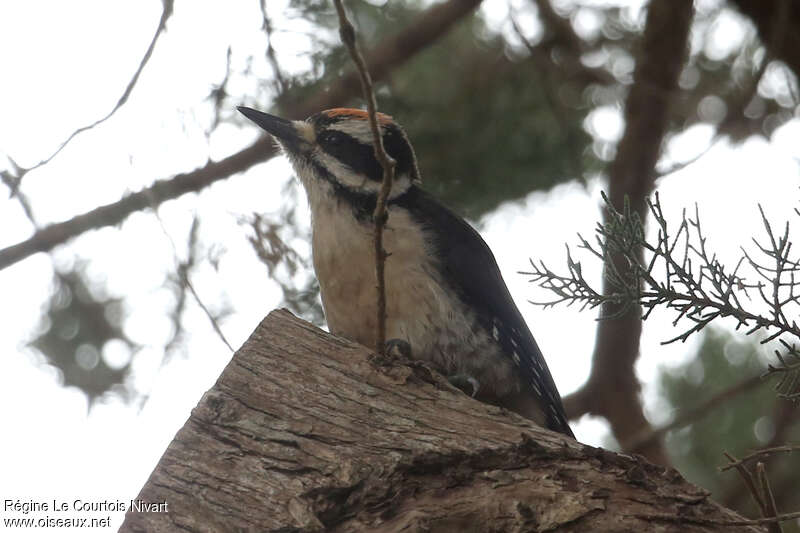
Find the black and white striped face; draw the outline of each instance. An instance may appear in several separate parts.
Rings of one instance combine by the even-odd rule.
[[[334,192],[345,196],[372,197],[377,195],[383,176],[383,169],[374,154],[371,130],[366,112],[360,110],[340,108],[323,111],[303,121],[290,121],[240,106],[240,111],[276,138],[294,166],[296,172],[310,194],[313,189],[318,189],[321,181],[331,184]],[[403,130],[388,115],[379,114],[379,125],[387,153],[396,161],[394,182],[389,199],[402,195],[413,183],[420,181],[414,152]]]

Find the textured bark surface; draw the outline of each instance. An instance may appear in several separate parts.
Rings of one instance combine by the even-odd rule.
[[[165,453],[138,497],[149,502],[168,502],[169,513],[129,513],[120,531],[370,531],[441,532],[616,531],[689,532],[718,530],[713,522],[742,519],[708,499],[706,492],[684,481],[676,471],[651,464],[641,458],[621,455],[590,447],[537,427],[513,413],[469,399],[421,364],[375,363],[366,347],[329,335],[281,310],[270,314],[235,355],[213,388],[206,393]],[[759,531],[747,526],[724,527],[727,532]]]

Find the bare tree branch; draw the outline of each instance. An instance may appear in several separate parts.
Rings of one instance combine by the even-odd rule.
[[[761,491],[765,506],[764,518],[777,518],[779,515],[776,505],[774,495],[769,483],[764,463],[758,462],[756,466],[756,473],[759,485]],[[780,523],[778,521],[768,524],[768,529],[770,533],[783,533]]]
[[[212,314],[201,298],[194,286],[189,277],[191,268],[196,262],[195,251],[195,247],[197,240],[197,234],[199,227],[199,219],[195,216],[189,233],[188,244],[188,259],[184,262],[179,259],[177,247],[172,237],[168,232],[166,227],[163,221],[154,208],[154,212],[164,234],[171,246],[176,264],[176,270],[178,277],[178,281],[190,291],[196,302],[208,319],[216,334],[232,353],[235,351],[225,336],[220,327],[216,317]],[[176,317],[179,321],[180,316]]]
[[[213,131],[219,126],[226,97],[228,96],[227,87],[230,79],[231,69],[232,48],[229,46],[226,53],[226,64],[225,73],[220,83],[215,85],[210,92],[207,99],[213,102],[213,106],[214,116],[210,127],[206,132],[207,139]]]
[[[793,520],[800,518],[800,512],[784,513],[774,517],[746,520],[720,520],[698,517],[688,517],[680,515],[634,515],[638,518],[654,522],[661,522],[685,524],[690,523],[705,526],[734,527],[745,526],[755,526],[764,525]]]
[[[272,68],[276,87],[278,94],[286,93],[287,88],[287,84],[281,68],[272,42],[273,32],[273,28],[272,23],[267,11],[266,0],[259,0],[263,20],[262,27],[267,37],[267,42],[266,57]]]
[[[722,391],[696,406],[685,411],[668,423],[658,428],[653,429],[647,433],[633,438],[627,443],[622,443],[622,449],[628,452],[637,452],[642,448],[663,437],[667,432],[694,423],[708,415],[711,411],[725,404],[733,398],[757,387],[765,382],[762,375],[755,375],[740,382]]]
[[[730,466],[736,469],[741,478],[744,485],[747,489],[753,500],[761,512],[762,516],[766,516],[767,511],[766,506],[761,494],[757,489],[756,482],[752,475],[742,463],[731,454],[727,452],[723,453],[728,460]]]
[[[790,432],[797,417],[795,407],[790,402],[780,401],[775,404],[773,412],[770,416],[774,424],[774,431],[772,436],[763,448],[752,452],[742,458],[740,462],[744,465],[755,460],[765,460],[774,456],[800,451],[800,444],[783,444],[791,436]],[[742,508],[744,504],[745,494],[750,492],[744,485],[731,485],[725,492],[718,497],[719,501],[732,508]],[[796,476],[787,475],[777,479],[778,488],[776,492],[779,502],[783,502],[787,505],[792,505],[796,503],[792,498],[795,494]],[[734,467],[734,465],[727,465],[720,467],[721,473]]]
[[[310,258],[299,254],[289,243],[296,239],[307,239],[306,231],[299,228],[296,208],[300,203],[297,197],[298,189],[296,182],[288,181],[284,187],[282,197],[289,199],[281,205],[280,211],[267,216],[257,213],[240,218],[239,223],[247,227],[252,232],[247,238],[257,256],[266,268],[270,279],[277,283],[282,292],[282,305],[297,315],[319,326],[325,324],[324,315],[319,298],[318,280],[313,275]],[[297,275],[299,271],[304,273],[299,281]]]
[[[376,278],[377,302],[377,329],[375,350],[379,353],[385,353],[386,326],[385,262],[388,256],[383,246],[383,232],[388,216],[386,204],[394,178],[395,161],[386,153],[378,122],[376,102],[371,78],[363,57],[358,49],[354,28],[348,19],[341,0],[334,0],[340,23],[340,36],[359,72],[363,95],[367,103],[369,121],[372,134],[375,154],[383,170],[382,182],[377,198],[373,217],[375,225],[374,234],[374,254]]]
[[[694,156],[687,160],[682,162],[673,163],[667,167],[659,169],[657,178],[661,178],[674,173],[681,171],[695,163],[708,153],[716,144],[720,135],[718,134],[711,139],[706,147]]]
[[[46,252],[86,231],[119,223],[132,213],[177,197],[188,192],[195,192],[213,183],[245,170],[258,163],[269,159],[277,154],[273,141],[267,136],[263,136],[250,146],[217,162],[208,162],[204,167],[166,179],[158,180],[151,186],[126,196],[118,201],[99,207],[66,221],[50,225],[36,232],[29,239],[0,250],[0,270],[38,252]],[[473,11],[482,0],[449,0],[426,10],[404,29],[383,41],[365,60],[374,79],[380,79],[440,37],[460,19]],[[287,116],[304,118],[320,110],[340,105],[360,92],[357,73],[351,73],[334,81],[315,96],[288,107]]]
[[[747,469],[743,461],[738,460],[728,452],[723,452],[730,463],[722,470],[726,470],[734,467],[740,475],[753,500],[758,507],[770,533],[782,533],[781,521],[789,520],[788,515],[780,515],[777,511],[776,505],[773,493],[768,480],[764,463],[759,461],[755,466],[755,476]]]
[[[14,160],[10,156],[6,156],[12,167],[12,171],[5,170],[0,172],[0,180],[9,188],[10,196],[15,196],[24,213],[35,229],[38,228],[38,224],[33,213],[33,211],[27,196],[19,190],[19,185],[22,178],[24,176],[25,170],[18,166]]]
[[[789,444],[785,445],[767,448],[758,450],[747,455],[740,459],[735,460],[724,466],[720,467],[720,471],[726,471],[737,466],[739,464],[745,464],[757,459],[762,459],[774,455],[786,453],[790,453],[800,451],[800,444]]]
[[[16,193],[25,174],[48,163],[62,151],[75,137],[84,132],[90,130],[106,121],[112,116],[126,103],[136,84],[143,70],[151,57],[157,42],[160,36],[165,30],[167,22],[173,12],[173,4],[174,0],[162,0],[163,9],[159,23],[151,41],[137,69],[117,102],[114,106],[106,115],[90,124],[81,127],[72,132],[59,146],[52,154],[31,167],[22,169],[20,174],[16,177],[14,185],[11,192],[12,196]]]

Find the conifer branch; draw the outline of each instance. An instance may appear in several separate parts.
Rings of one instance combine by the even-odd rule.
[[[580,261],[574,259],[567,247],[567,274],[556,273],[541,262],[531,261],[530,280],[555,294],[555,299],[533,303],[547,307],[561,303],[601,309],[600,320],[621,315],[641,304],[644,320],[658,307],[674,312],[673,325],[682,327],[682,332],[662,344],[686,340],[712,322],[725,317],[732,317],[747,336],[760,331],[765,334],[761,344],[778,339],[784,348],[775,352],[778,364],[770,365],[765,375],[779,374],[781,378],[776,388],[782,397],[797,400],[800,396],[800,352],[794,344],[778,338],[784,335],[800,340],[800,329],[795,318],[800,314],[800,259],[793,254],[788,223],[777,233],[759,205],[765,237],[753,240],[755,250],[742,249],[742,255],[732,268],[722,263],[711,250],[703,229],[698,207],[689,218],[684,211],[677,228],[673,229],[665,218],[658,193],[647,201],[647,207],[658,229],[657,238],[648,240],[639,215],[626,203],[620,213],[603,194],[608,215],[605,223],[598,223],[594,243],[579,235],[579,247],[606,265],[604,276],[610,290],[603,293],[597,290],[584,278]],[[619,255],[628,268],[620,269],[607,258],[613,255]],[[636,251],[641,246],[645,251],[645,258],[641,258]],[[615,309],[613,313],[603,314],[605,308]]]

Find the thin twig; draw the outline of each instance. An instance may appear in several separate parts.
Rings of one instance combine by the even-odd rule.
[[[226,97],[228,96],[227,87],[230,80],[231,70],[232,48],[229,46],[226,53],[226,64],[225,73],[221,82],[212,88],[207,99],[213,103],[213,119],[210,127],[206,132],[206,138],[210,137],[211,133],[218,127],[221,121],[222,112]]]
[[[150,187],[130,194],[117,201],[98,207],[63,222],[53,224],[36,231],[30,238],[0,250],[0,270],[39,252],[47,252],[86,231],[117,224],[133,213],[189,192],[195,192],[215,182],[244,171],[256,164],[274,157],[278,153],[271,138],[263,137],[238,152],[218,161],[209,161],[205,166],[167,178],[156,179]],[[441,37],[458,21],[473,11],[482,0],[448,0],[434,5],[419,15],[404,28],[386,39],[367,57],[372,75],[377,79],[385,77],[394,69]],[[332,81],[325,89],[292,105],[287,105],[285,116],[306,117],[320,110],[335,106],[355,95],[357,83],[355,72]]]
[[[737,466],[739,464],[745,464],[753,460],[781,453],[791,453],[796,451],[800,451],[800,444],[790,444],[757,450],[734,462],[728,464],[720,468],[720,471],[726,471]]]
[[[22,181],[27,173],[48,163],[55,157],[78,135],[95,127],[109,119],[126,103],[137,82],[140,75],[151,56],[159,37],[165,29],[167,21],[173,12],[173,0],[162,0],[163,4],[162,14],[155,33],[137,69],[114,107],[103,117],[88,125],[78,128],[67,137],[52,154],[30,167],[24,168],[17,165],[14,160],[8,157],[15,169],[15,177],[6,172],[0,173],[0,178],[9,188],[11,197],[17,197],[24,212],[33,225],[38,229],[38,225],[34,217],[29,201],[19,190]]]
[[[159,38],[165,30],[167,22],[173,12],[173,0],[162,0],[163,9],[159,23],[148,47],[137,68],[125,89],[115,105],[106,115],[85,126],[80,127],[71,133],[59,146],[52,154],[31,167],[25,168],[16,178],[14,187],[12,189],[12,196],[16,193],[25,174],[48,163],[62,151],[75,137],[84,132],[90,130],[106,121],[110,118],[126,103],[136,84],[143,70],[151,57],[157,42]]]
[[[783,354],[780,350],[774,350],[774,353],[779,362],[777,365],[770,363],[764,376],[768,376],[775,375],[779,376],[779,380],[775,387],[779,397],[793,401],[800,399],[800,352],[794,343],[790,343],[783,339],[778,339],[784,350]],[[790,289],[794,288],[794,279],[792,279]],[[795,297],[790,294],[791,301],[795,301]]]
[[[755,526],[788,521],[800,518],[800,511],[798,512],[786,513],[778,515],[774,517],[767,518],[738,520],[719,520],[683,515],[657,514],[640,514],[632,515],[636,518],[647,521],[663,521],[681,524],[691,523],[700,525],[728,527],[743,526]]]
[[[758,507],[763,517],[767,517],[767,507],[762,495],[758,490],[752,475],[743,464],[728,452],[723,452],[730,464],[736,469],[754,501]]]
[[[758,462],[756,465],[756,475],[761,492],[762,498],[765,505],[765,518],[776,517],[778,514],[774,496],[768,480],[764,463]],[[769,533],[783,533],[780,523],[776,522],[768,524]]]
[[[646,200],[647,207],[658,227],[658,237],[652,241],[646,238],[639,215],[626,207],[620,213],[603,194],[606,207],[606,222],[598,225],[594,244],[579,236],[580,246],[606,265],[605,280],[611,289],[604,294],[591,287],[581,273],[579,263],[568,256],[566,275],[557,274],[543,265],[539,266],[532,262],[531,281],[555,293],[559,298],[542,303],[547,307],[560,302],[585,304],[591,307],[612,305],[618,307],[616,313],[600,315],[602,319],[613,318],[635,306],[641,305],[646,319],[657,306],[674,311],[677,315],[673,323],[688,322],[682,332],[662,344],[685,340],[718,318],[731,317],[737,321],[737,328],[745,327],[747,336],[763,329],[767,334],[762,344],[786,334],[800,339],[800,326],[786,315],[800,304],[800,258],[792,257],[788,223],[779,234],[773,229],[762,208],[760,214],[767,237],[760,242],[754,239],[757,251],[764,259],[742,249],[742,256],[733,269],[723,265],[709,248],[696,205],[694,217],[683,215],[678,230],[671,235],[657,192],[653,200]],[[783,379],[779,386],[781,395],[791,399],[800,397],[795,388],[800,381],[800,366],[785,359],[797,356],[788,344],[784,344],[786,354],[776,354],[782,365],[769,367],[768,373],[782,374]],[[754,292],[767,307],[767,312],[744,306],[751,297],[749,290]],[[605,261],[606,257],[620,254],[626,267],[625,271]],[[756,275],[757,279],[749,282],[740,271],[748,268]],[[647,261],[637,251],[640,245],[651,255]]]
[[[691,158],[685,161],[673,164],[668,167],[663,169],[658,172],[658,178],[662,178],[666,176],[683,170],[692,165],[709,153],[711,149],[715,147],[717,143],[717,138],[715,135],[704,149]]]
[[[272,68],[278,94],[282,94],[286,92],[287,88],[287,84],[284,77],[272,42],[273,32],[272,22],[267,13],[266,0],[259,0],[263,20],[262,27],[267,37],[267,42],[266,57]]]
[[[373,217],[375,222],[374,239],[374,248],[377,284],[377,326],[375,350],[382,355],[385,351],[386,327],[385,263],[387,254],[383,247],[383,232],[388,216],[386,204],[394,178],[395,161],[386,153],[378,124],[377,107],[371,78],[364,59],[359,50],[356,41],[354,28],[348,19],[341,0],[334,0],[340,23],[340,36],[359,72],[364,98],[367,102],[369,121],[372,132],[375,155],[383,169],[383,179],[378,195]]]
[[[30,202],[25,194],[22,193],[19,189],[21,178],[24,174],[25,170],[20,167],[8,154],[7,158],[11,164],[12,170],[8,170],[0,171],[0,179],[10,190],[9,196],[15,196],[24,213],[35,229],[40,228],[35,218]]]
[[[183,283],[189,289],[198,305],[209,320],[215,332],[232,353],[235,351],[223,333],[216,319],[202,300],[189,278],[189,272],[190,266],[194,263],[193,252],[193,248],[199,223],[197,217],[193,221],[189,241],[189,253],[190,259],[186,262],[180,261],[178,253],[177,247],[171,235],[169,234],[163,221],[155,208],[153,210],[163,232],[171,246],[176,263],[176,271],[178,274],[179,282]]]

